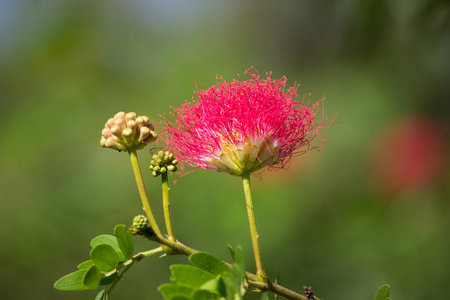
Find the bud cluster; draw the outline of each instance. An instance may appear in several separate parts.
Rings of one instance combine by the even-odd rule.
[[[112,118],[111,118],[106,122],[105,127],[102,132],[102,137],[100,143],[102,147],[123,151],[134,149],[138,150],[144,148],[146,144],[155,141],[157,137],[157,133],[154,131],[154,127],[147,116],[137,116],[136,113],[132,112],[125,114],[125,112],[119,112]]]
[[[153,231],[151,227],[149,225],[149,221],[147,217],[143,215],[137,215],[133,220],[132,226],[128,229],[131,234],[138,235],[149,236],[153,235]]]
[[[165,173],[169,171],[175,172],[177,170],[177,166],[178,161],[174,155],[174,154],[167,151],[159,151],[157,154],[153,155],[152,159],[151,164],[149,167],[150,170],[152,170],[152,175],[156,177],[163,173]]]
[[[133,220],[133,222],[132,227],[133,227],[138,230],[141,231],[145,229],[149,226],[149,221],[147,217],[143,215],[137,215]]]

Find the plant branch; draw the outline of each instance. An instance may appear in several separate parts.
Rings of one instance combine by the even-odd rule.
[[[144,183],[140,169],[136,151],[137,150],[133,149],[128,151],[133,170],[137,185],[144,210],[149,220],[151,226],[156,235],[162,238],[162,234],[159,228],[155,218],[152,212],[146,192]]]
[[[168,171],[161,173],[162,183],[162,187],[163,207],[165,220],[168,237],[169,239],[174,241],[175,239],[172,224],[170,211],[170,207],[169,190],[170,190],[168,182]]]
[[[257,289],[261,291],[269,291],[283,297],[287,299],[293,299],[308,300],[308,298],[304,296],[277,284],[269,282],[268,284],[258,281],[249,280],[249,286]],[[255,278],[256,280],[256,275]]]
[[[268,283],[268,279],[263,268],[260,249],[259,240],[259,236],[257,232],[256,221],[253,204],[252,197],[250,182],[250,172],[243,172],[242,177],[243,185],[246,203],[248,219],[250,230],[252,242],[253,249],[256,265],[256,270],[257,280]]]

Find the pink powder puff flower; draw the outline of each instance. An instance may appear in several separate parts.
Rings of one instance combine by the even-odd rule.
[[[218,171],[240,176],[245,172],[255,172],[267,166],[272,167],[276,165],[283,167],[292,157],[321,146],[313,147],[310,143],[320,130],[329,125],[324,123],[325,119],[322,106],[322,118],[319,122],[314,119],[323,98],[309,108],[305,104],[297,102],[293,99],[297,94],[297,84],[285,91],[286,77],[277,80],[271,79],[271,73],[267,75],[267,79],[263,80],[253,67],[244,72],[252,78],[245,80],[236,79],[228,83],[218,76],[216,85],[206,90],[197,91],[198,99],[186,103],[179,108],[175,108],[171,117],[163,117],[162,128],[165,132],[161,135],[169,151],[174,152],[179,160],[192,166],[207,169],[214,169]]]

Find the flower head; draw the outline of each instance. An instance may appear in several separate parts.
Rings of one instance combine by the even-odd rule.
[[[103,147],[123,151],[135,149],[138,150],[144,148],[146,144],[155,141],[157,137],[157,133],[154,131],[154,127],[147,116],[137,116],[136,113],[132,112],[125,114],[125,112],[119,112],[112,118],[111,118],[106,122],[105,127],[102,131],[102,136],[99,144]]]
[[[313,148],[310,143],[322,128],[330,124],[324,124],[323,112],[321,121],[316,121],[315,116],[320,104],[324,99],[319,101],[310,107],[293,99],[297,94],[297,85],[286,90],[286,77],[274,81],[269,73],[266,80],[262,79],[252,68],[244,72],[252,77],[247,80],[234,80],[228,83],[218,76],[216,85],[206,90],[198,91],[197,99],[186,103],[173,111],[172,118],[163,117],[164,139],[169,150],[175,153],[179,160],[192,166],[207,169],[213,169],[235,175],[240,175],[245,172],[253,172],[268,166],[284,166],[293,155],[301,154]]]

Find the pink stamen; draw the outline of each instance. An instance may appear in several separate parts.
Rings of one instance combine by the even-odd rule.
[[[224,145],[233,145],[241,150],[248,137],[252,145],[260,141],[259,149],[251,149],[255,152],[258,162],[262,163],[257,153],[265,146],[274,160],[265,159],[269,166],[285,167],[293,156],[297,156],[313,149],[321,147],[325,139],[325,132],[323,142],[318,146],[312,146],[311,142],[323,128],[333,123],[334,118],[330,123],[326,123],[326,117],[323,104],[325,97],[309,107],[310,99],[304,104],[305,98],[300,102],[293,100],[297,95],[298,84],[286,89],[286,77],[277,80],[271,79],[272,73],[266,74],[267,78],[263,81],[257,71],[252,66],[243,74],[251,76],[248,80],[237,79],[227,83],[221,76],[217,75],[217,84],[206,90],[197,90],[197,99],[192,98],[191,102],[186,102],[178,108],[173,108],[173,112],[169,115],[161,116],[162,120],[160,128],[164,130],[160,138],[166,143],[166,149],[175,153],[179,160],[192,166],[207,169],[216,168],[209,163],[225,151]],[[314,120],[320,108],[322,103],[322,118],[318,121]],[[276,140],[276,150],[270,148]]]

